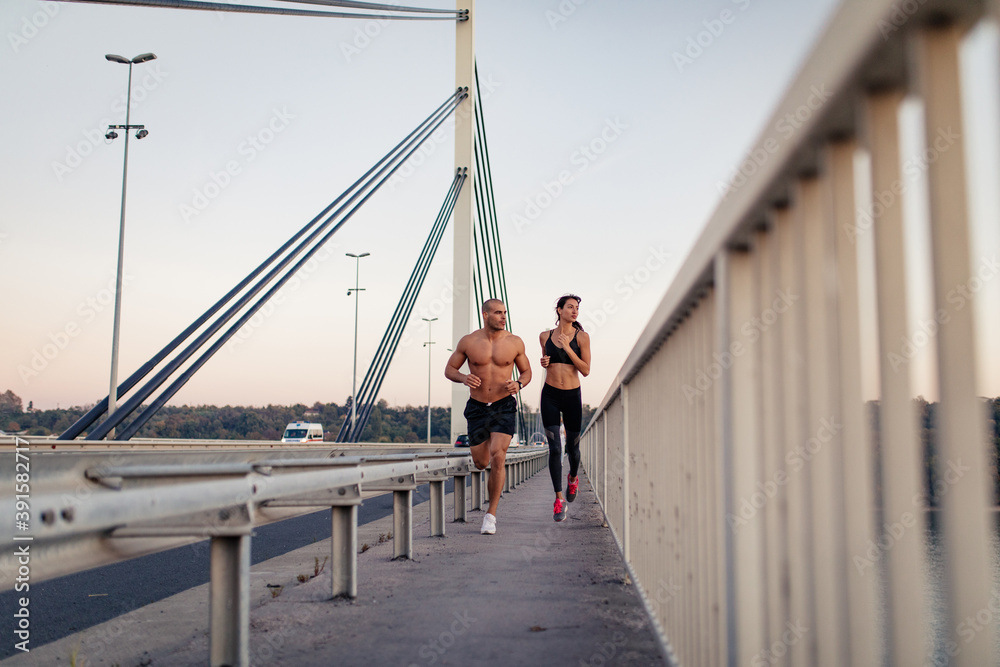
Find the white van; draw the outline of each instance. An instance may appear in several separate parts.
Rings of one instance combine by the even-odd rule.
[[[292,443],[323,442],[323,429],[321,424],[296,421],[288,424],[281,439],[281,443]]]

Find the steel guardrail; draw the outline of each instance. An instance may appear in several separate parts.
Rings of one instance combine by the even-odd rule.
[[[368,496],[388,492],[393,494],[394,557],[408,559],[412,553],[412,492],[419,484],[430,484],[431,536],[445,535],[444,485],[449,478],[455,478],[455,521],[465,521],[467,508],[466,477],[472,477],[472,509],[480,509],[486,487],[481,478],[491,470],[476,470],[467,449],[436,447],[385,448],[378,445],[277,450],[241,450],[225,444],[206,451],[170,451],[170,442],[155,450],[135,451],[130,445],[113,450],[51,451],[50,442],[17,438],[10,443],[0,443],[0,476],[15,483],[15,493],[0,498],[0,511],[14,520],[0,526],[0,588],[13,588],[206,539],[210,539],[211,580],[210,585],[210,663],[248,665],[249,621],[249,552],[253,527],[327,507],[331,508],[331,595],[336,597],[357,595],[357,508]],[[547,464],[548,448],[515,447],[507,450],[505,491],[511,490]]]

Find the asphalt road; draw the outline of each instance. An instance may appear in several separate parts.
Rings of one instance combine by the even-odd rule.
[[[31,648],[43,645],[209,581],[209,548],[205,541],[31,585],[30,592]],[[251,546],[251,565],[256,564],[315,542],[328,539],[330,534],[331,511],[326,509],[306,515],[255,528]],[[365,500],[358,512],[359,526],[392,514],[392,493]],[[17,592],[9,590],[0,593],[0,612],[3,618],[11,618],[16,608]],[[413,492],[413,505],[429,500],[429,485],[423,484]],[[17,654],[12,641],[0,643],[0,660]],[[453,478],[446,482],[446,494],[453,492]],[[88,597],[97,592],[100,596]]]

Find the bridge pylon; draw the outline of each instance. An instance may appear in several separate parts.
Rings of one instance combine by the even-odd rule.
[[[468,88],[470,94],[456,111],[455,120],[455,169],[468,168],[470,182],[474,182],[475,158],[474,154],[475,134],[474,102],[475,98],[475,51],[474,46],[475,0],[457,0],[456,8],[467,12],[467,20],[456,21],[456,88]],[[467,187],[462,189],[455,206],[453,216],[454,259],[453,266],[453,312],[452,349],[456,349],[459,339],[472,330],[473,313],[472,308],[473,249],[474,187]],[[451,442],[455,442],[456,436],[466,432],[466,424],[463,414],[464,406],[468,398],[468,388],[458,383],[452,385],[451,418]]]

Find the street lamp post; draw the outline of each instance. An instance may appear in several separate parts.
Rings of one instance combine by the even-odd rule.
[[[143,125],[130,125],[131,79],[132,65],[156,59],[156,55],[152,53],[143,53],[130,60],[118,55],[109,54],[105,56],[108,61],[129,65],[126,107],[126,120],[124,125],[110,125],[105,138],[112,140],[118,137],[116,129],[123,129],[125,133],[125,143],[119,236],[113,334],[110,384],[107,413],[109,417],[116,410],[117,396],[117,380],[121,301],[123,278],[123,264],[126,198],[129,132],[136,129],[136,139],[141,139],[149,134]],[[113,436],[114,431],[110,431],[109,436]]]
[[[350,296],[352,291],[356,293],[355,331],[354,332],[354,355],[352,379],[352,399],[351,422],[351,433],[354,429],[356,424],[356,405],[357,401],[356,392],[357,346],[358,316],[359,292],[364,290],[359,287],[359,272],[360,258],[366,257],[371,254],[366,252],[360,254],[346,253],[346,256],[352,257],[356,259],[356,286],[352,289],[348,289],[347,295]]]
[[[431,339],[431,323],[439,318],[422,318],[422,320],[428,322],[428,340],[423,345],[428,348],[428,388],[427,411],[427,445],[431,444],[431,347],[434,343]]]

